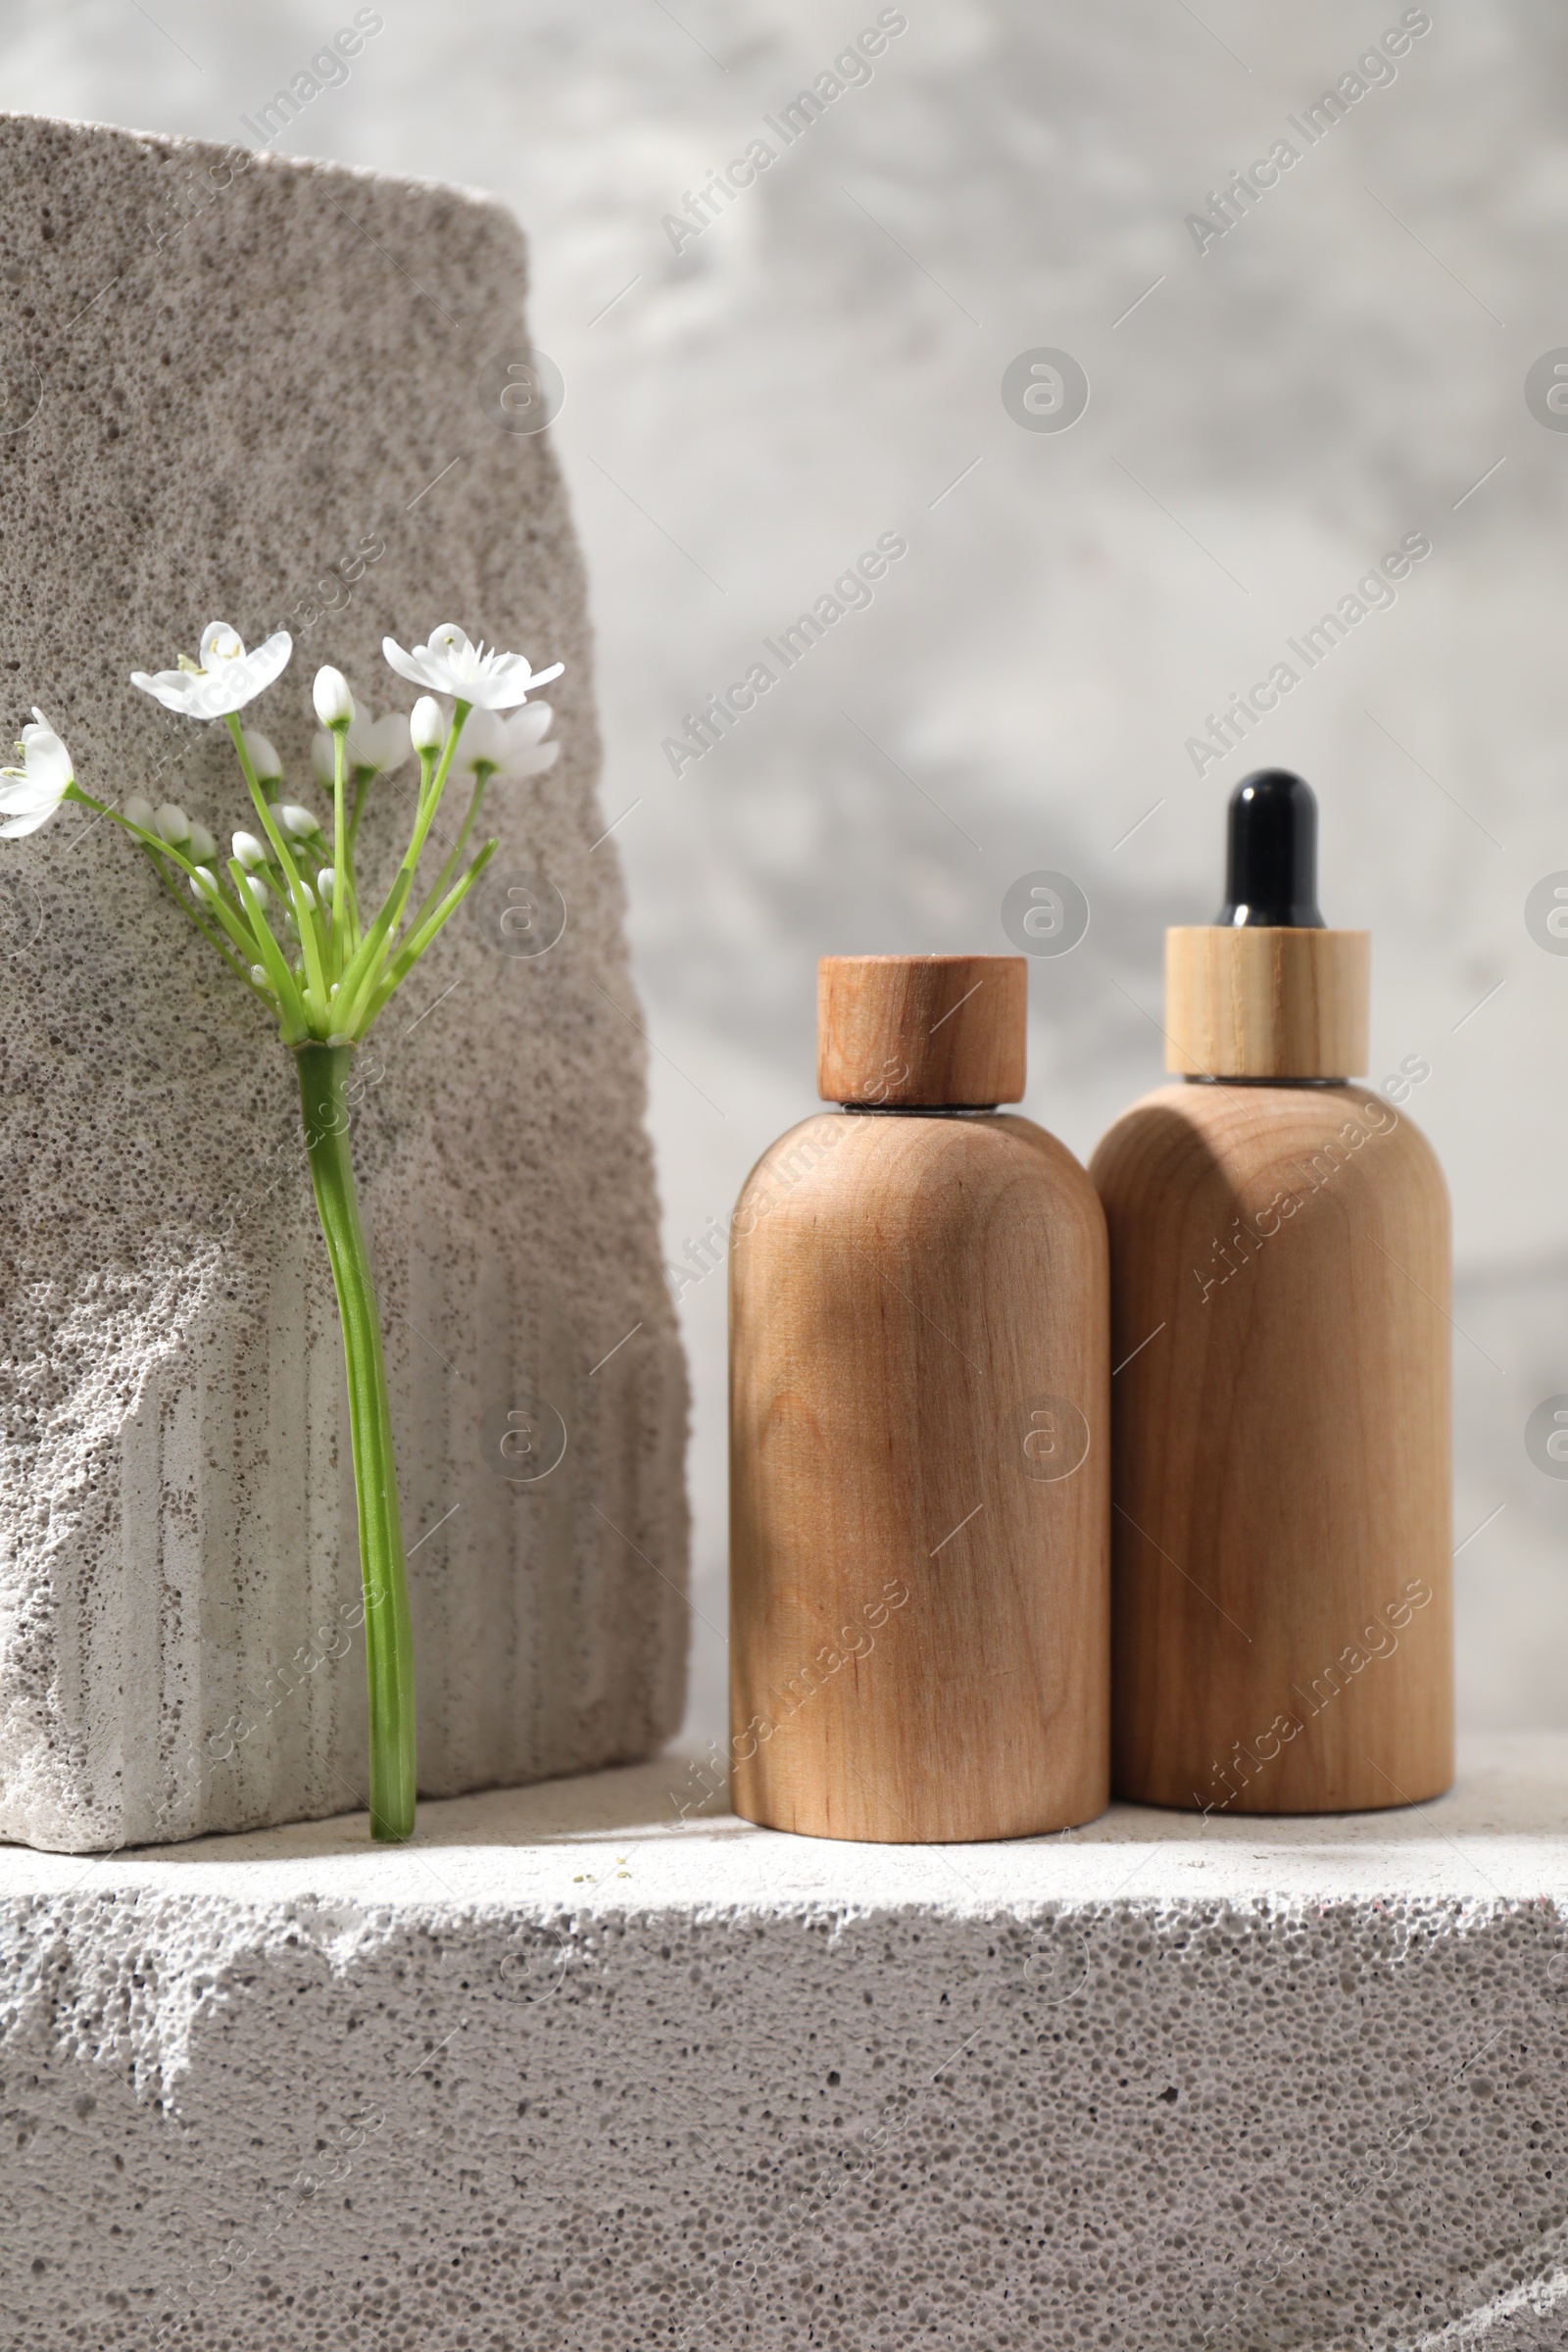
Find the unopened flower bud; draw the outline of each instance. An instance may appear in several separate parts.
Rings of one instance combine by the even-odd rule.
[[[271,742],[261,732],[244,728],[242,735],[245,750],[259,782],[265,784],[281,780],[282,763]]]
[[[270,990],[271,985],[265,967],[258,965],[253,965],[250,969],[250,977],[257,986]]]
[[[318,888],[322,899],[328,906],[332,906],[334,899],[335,876],[334,869],[328,867],[320,870],[318,875]]]
[[[270,856],[270,848],[253,834],[245,831],[236,831],[232,837],[232,850],[235,860],[248,869],[254,869],[267,863]]]
[[[276,814],[279,821],[287,832],[299,838],[309,838],[319,833],[321,828],[318,819],[309,810],[295,804],[282,804],[277,808]]]
[[[146,831],[155,830],[155,812],[152,803],[139,793],[133,793],[126,799],[122,812],[128,821]]]
[[[215,837],[207,828],[198,822],[191,822],[189,838],[189,855],[206,865],[216,857],[218,844]]]
[[[219,896],[216,878],[210,869],[198,866],[189,880],[189,886],[194,896],[199,900]]]
[[[183,809],[172,803],[166,803],[157,809],[154,820],[156,831],[172,846],[180,846],[189,839],[191,830],[189,821]]]
[[[265,908],[269,902],[270,896],[267,886],[261,878],[252,874],[247,874],[244,878],[244,890],[251,903],[259,908]]]
[[[346,728],[354,717],[354,703],[346,678],[336,667],[323,666],[317,673],[313,691],[316,712],[321,725],[329,729]]]
[[[425,695],[417,699],[410,719],[411,737],[416,751],[424,754],[435,751],[445,738],[446,722],[440,706],[433,696]]]

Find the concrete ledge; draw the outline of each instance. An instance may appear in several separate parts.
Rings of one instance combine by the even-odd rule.
[[[1488,2352],[1556,2351],[1568,2327],[1568,1738],[1472,1742],[1457,1794],[1412,1813],[1251,1824],[1118,1809],[1083,1834],[986,1848],[877,1848],[794,1839],[687,1810],[700,1780],[682,1760],[425,1806],[413,1847],[379,1852],[354,1818],[96,1859],[0,1851],[4,2071],[0,2302],[26,2352],[94,2345],[520,2347],[1027,2346],[1049,2352],[1486,2345]]]

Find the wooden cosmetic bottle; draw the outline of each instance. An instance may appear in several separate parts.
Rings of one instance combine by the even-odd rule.
[[[1105,1225],[1092,1183],[1070,1152],[1028,1120],[996,1110],[1024,1092],[1026,966],[1021,956],[826,957],[819,966],[818,1090],[844,1109],[809,1119],[777,1142],[747,1178],[734,1214],[730,1261],[731,1773],[735,1809],[755,1823],[809,1835],[873,1841],[961,1841],[1030,1836],[1089,1820],[1108,1800],[1108,1313]]]
[[[1387,1807],[1435,1796],[1452,1781],[1449,1428],[1449,1220],[1446,1185],[1433,1152],[1401,1109],[1348,1078],[1367,1066],[1369,935],[1325,929],[1315,904],[1315,802],[1300,778],[1265,770],[1239,785],[1230,805],[1227,903],[1214,926],[1171,929],[1166,948],[1167,1066],[1183,1077],[1131,1108],[1107,1133],[1090,1163],[1111,1235],[1113,1352],[1113,1787],[1122,1797],[1216,1812],[1287,1814]]]

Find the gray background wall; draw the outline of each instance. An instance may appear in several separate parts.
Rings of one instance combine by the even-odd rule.
[[[565,380],[557,434],[591,569],[608,745],[605,806],[628,871],[670,1258],[727,1206],[763,1145],[812,1105],[813,960],[825,950],[1006,949],[1000,902],[1017,875],[1048,867],[1075,876],[1093,908],[1083,944],[1034,966],[1029,1110],[1084,1154],[1119,1107],[1159,1079],[1160,930],[1213,912],[1225,794],[1254,760],[1298,764],[1320,790],[1327,917],[1374,931],[1374,1080],[1415,1055],[1431,1069],[1408,1102],[1445,1156],[1455,1200],[1460,1682],[1470,1725],[1568,1724],[1568,1490],[1526,1454],[1528,1416],[1568,1383],[1568,963],[1525,928],[1531,888],[1568,863],[1560,646],[1568,571],[1568,435],[1526,406],[1526,372],[1568,340],[1561,231],[1568,195],[1568,25],[1518,0],[1431,7],[1431,27],[1315,146],[1286,126],[1406,14],[1396,0],[1042,10],[1030,0],[913,0],[877,65],[678,255],[662,221],[878,17],[873,0],[390,0],[346,79],[304,104],[278,147],[481,185],[514,206],[533,242],[533,332]],[[112,0],[29,8],[0,10],[6,104],[235,140],[354,11]],[[696,1730],[721,1723],[723,1275],[682,1292],[696,1385]],[[716,748],[673,776],[662,741],[886,530],[909,553]],[[1196,768],[1185,743],[1409,532],[1433,551],[1258,727],[1255,748]],[[1001,398],[1008,363],[1043,346],[1076,358],[1092,397],[1070,431],[1023,430]],[[1185,217],[1281,136],[1306,151],[1228,234],[1200,253]]]

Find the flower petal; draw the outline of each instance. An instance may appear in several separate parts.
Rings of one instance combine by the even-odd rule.
[[[426,646],[415,649],[418,655],[443,658],[461,662],[472,659],[482,659],[482,652],[478,657],[466,634],[457,623],[441,623],[432,631]]]
[[[248,701],[273,682],[288,664],[293,649],[292,636],[286,629],[273,632],[258,649],[245,657],[245,666],[250,682],[244,699]]]
[[[62,794],[44,786],[38,779],[24,776],[19,770],[0,771],[7,778],[15,779],[0,790],[0,813],[20,814],[41,809],[46,813],[58,805]]]
[[[131,673],[130,682],[173,711],[207,722],[236,712],[273,682],[291,658],[293,640],[287,631],[277,631],[253,652],[247,652],[237,633],[225,623],[214,622],[202,633],[203,668]]]
[[[62,740],[46,722],[38,721],[23,727],[21,739],[27,760],[39,758],[63,766],[69,771],[71,764],[70,755]]]
[[[16,816],[0,825],[0,839],[10,839],[25,837],[38,829],[52,817],[60,805],[58,801],[34,812]]]
[[[74,780],[70,755],[57,739],[49,735],[41,745],[36,739],[36,729],[24,730],[24,772],[30,781],[60,797]]]
[[[203,631],[198,654],[199,667],[206,673],[232,661],[245,659],[245,642],[229,623],[214,620]]]
[[[481,707],[475,707],[465,725],[454,761],[461,772],[471,774],[478,765],[483,764],[496,771],[507,766],[508,750],[503,723],[494,714]]]
[[[242,730],[243,745],[259,781],[263,783],[282,779],[282,764],[275,748],[266,736],[259,731],[246,728]]]
[[[444,741],[448,724],[447,716],[442,707],[433,695],[425,694],[417,699],[409,718],[410,737],[413,748],[422,755],[433,753]]]
[[[140,671],[130,673],[129,682],[151,696],[166,708],[182,714],[191,714],[191,688],[204,682],[193,673],[175,669],[155,673]]]
[[[526,748],[537,745],[548,731],[554,715],[552,705],[542,702],[531,702],[517,710],[507,723],[510,740],[515,745]]]
[[[408,714],[393,710],[368,724],[363,733],[365,764],[373,764],[379,772],[387,772],[404,763],[410,756],[413,748]]]
[[[564,664],[558,663],[543,671],[533,672],[525,657],[507,655],[489,657],[493,665],[487,673],[463,688],[464,696],[477,707],[503,711],[520,706],[528,694],[562,674]]]
[[[426,666],[416,654],[410,654],[400,647],[391,636],[383,638],[382,650],[384,659],[397,674],[417,685],[426,686],[433,683],[427,675]]]

